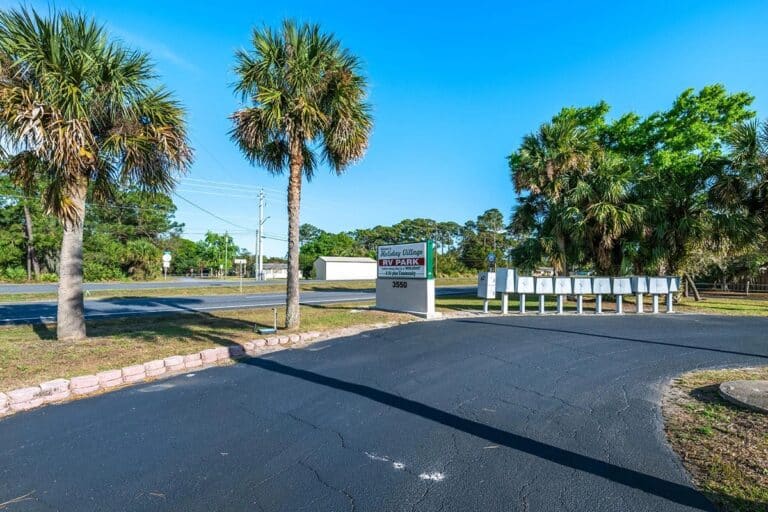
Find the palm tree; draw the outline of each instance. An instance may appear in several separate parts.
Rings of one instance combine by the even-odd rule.
[[[14,180],[24,184],[44,183],[43,201],[47,209],[61,221],[63,228],[60,263],[56,337],[61,340],[77,340],[86,337],[83,307],[82,282],[83,226],[87,200],[108,200],[117,186],[130,183],[149,191],[169,191],[174,184],[174,172],[188,169],[192,155],[187,141],[184,110],[165,89],[154,85],[155,73],[148,56],[112,40],[102,26],[80,14],[61,12],[44,17],[33,10],[20,9],[0,12],[0,135],[19,151],[35,156],[42,163],[31,172],[18,171],[14,173]]]
[[[636,198],[632,194],[632,190],[634,175],[628,161],[612,152],[606,151],[596,156],[593,171],[583,176],[569,194],[568,200],[579,212],[579,217],[577,231],[581,244],[588,253],[587,258],[592,260],[600,272],[617,275],[621,272],[624,255],[623,245],[627,242],[628,234],[642,226],[644,215],[644,208],[635,202]]]
[[[260,165],[273,174],[283,174],[288,170],[288,270],[286,326],[291,329],[300,325],[299,292],[299,216],[302,178],[310,181],[321,157],[337,175],[342,173],[349,164],[361,158],[367,146],[372,120],[369,106],[365,101],[367,90],[366,79],[361,75],[359,60],[342,47],[335,36],[321,33],[319,26],[307,24],[299,26],[294,21],[284,21],[280,30],[276,31],[266,28],[254,30],[251,49],[238,51],[236,55],[236,71],[239,78],[234,90],[250,105],[235,112],[232,117],[234,126],[230,134],[251,163]]]
[[[542,248],[559,275],[567,274],[567,258],[573,226],[572,222],[573,212],[565,204],[565,197],[580,176],[588,172],[595,148],[591,132],[571,110],[564,110],[550,122],[542,124],[537,132],[525,136],[519,149],[508,157],[512,180],[517,194],[526,194],[513,217],[513,225],[534,223],[534,219],[542,220],[537,235],[541,238]],[[529,220],[523,220],[524,216],[531,216]]]

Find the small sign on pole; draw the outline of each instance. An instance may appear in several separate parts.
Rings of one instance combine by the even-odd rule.
[[[247,262],[247,260],[245,259],[235,259],[233,260],[235,265],[240,265],[239,273],[240,275],[240,293],[244,292],[243,291],[243,274],[244,266]]]
[[[163,268],[164,280],[167,279],[167,273],[171,263],[172,259],[171,253],[168,251],[164,251],[162,258],[162,264]]]

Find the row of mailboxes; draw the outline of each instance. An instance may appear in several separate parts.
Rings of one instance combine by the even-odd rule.
[[[582,311],[582,295],[597,295],[596,309],[601,313],[602,295],[616,295],[618,311],[621,312],[621,296],[636,294],[641,305],[643,293],[653,295],[653,311],[658,313],[658,295],[667,295],[667,310],[671,313],[671,294],[679,290],[680,282],[678,277],[651,277],[639,276],[617,277],[564,277],[543,277],[521,276],[515,269],[501,268],[494,272],[481,272],[478,281],[478,297],[486,299],[495,299],[498,292],[502,294],[503,310],[506,311],[507,294],[516,293],[522,295],[535,294],[540,296],[540,310],[543,310],[544,296],[553,295],[558,296],[558,312],[562,312],[563,295],[577,295],[577,313]],[[524,310],[524,298],[521,296],[521,310]],[[637,310],[642,313],[642,306]]]

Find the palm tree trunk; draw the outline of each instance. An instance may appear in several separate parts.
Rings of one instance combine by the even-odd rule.
[[[561,254],[561,263],[560,261],[561,268],[559,273],[557,273],[557,269],[555,267],[556,275],[568,276],[567,270],[566,249],[566,241],[564,235],[557,235],[557,242],[558,248]]]
[[[40,267],[35,251],[34,246],[33,228],[31,215],[27,205],[25,202],[23,209],[25,220],[26,247],[27,249],[27,275],[29,281],[34,274],[35,281],[39,279]]]
[[[287,329],[300,327],[300,298],[299,281],[300,265],[299,258],[300,248],[299,237],[300,215],[300,205],[303,161],[300,140],[293,140],[291,143],[290,172],[288,188],[288,258],[287,281],[286,324]]]
[[[73,205],[75,210],[75,217],[69,221],[65,221],[61,249],[57,314],[57,339],[61,341],[76,341],[86,338],[86,328],[84,316],[83,289],[83,226],[85,215],[85,198],[87,191],[87,183],[83,180],[72,194]]]
[[[694,294],[695,301],[702,301],[701,296],[692,278],[688,273],[683,273],[684,278],[690,287]]]

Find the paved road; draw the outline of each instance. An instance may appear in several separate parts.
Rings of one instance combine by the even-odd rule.
[[[664,441],[658,401],[665,381],[681,372],[699,367],[768,364],[766,319],[676,315],[654,317],[629,315],[622,317],[516,317],[416,323],[254,358],[233,366],[216,368],[83,400],[23,413],[0,421],[0,502],[33,492],[31,499],[8,507],[9,511],[183,510],[346,511],[673,511],[714,510],[699,492],[693,490],[683,469]]]
[[[285,304],[285,292],[273,293],[238,295],[220,295],[150,298],[105,299],[89,300],[85,302],[86,318],[94,318],[138,316],[154,314],[181,313],[262,307],[280,306]],[[56,301],[41,301],[40,302],[0,303],[0,324],[21,324],[53,322],[56,316]],[[320,304],[325,303],[367,301],[375,299],[375,293],[368,291],[343,290],[335,291],[306,291],[301,294],[303,304]],[[437,289],[436,294],[442,296],[472,293],[475,287],[443,287]]]
[[[207,287],[228,287],[235,288],[239,287],[239,280],[204,279],[194,278],[175,278],[165,281],[156,281],[140,282],[84,283],[84,290],[89,291],[118,290],[151,289],[186,288]],[[57,293],[58,283],[42,283],[38,284],[22,283],[20,284],[0,284],[0,294],[43,293]],[[282,284],[286,280],[257,281],[250,278],[243,281],[244,286],[253,286]],[[327,281],[309,280],[303,280],[302,283],[318,283]]]

